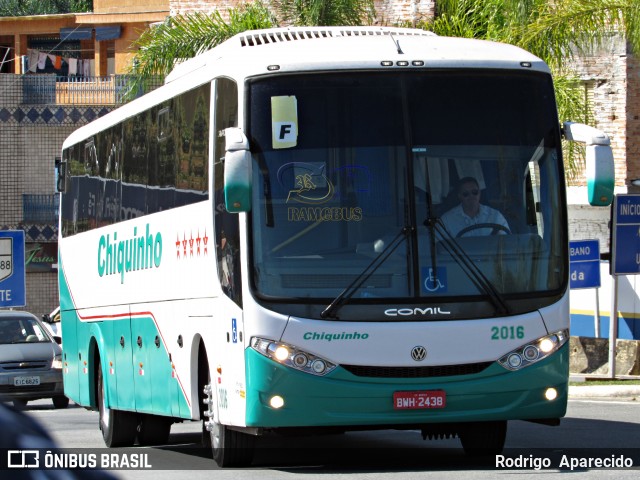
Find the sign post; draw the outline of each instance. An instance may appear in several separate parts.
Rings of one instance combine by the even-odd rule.
[[[615,195],[612,213],[611,271],[613,283],[612,288],[612,309],[609,330],[609,378],[615,378],[615,344],[617,339],[618,315],[617,309],[618,301],[618,286],[617,275],[635,275],[640,274],[640,195],[636,194]]]
[[[595,300],[596,306],[595,310],[594,323],[595,337],[600,338],[600,318],[599,295],[599,288],[601,285],[599,240],[595,239],[593,240],[579,240],[570,242],[570,289],[578,289],[595,288]]]
[[[16,231],[4,230],[0,232],[0,308],[5,307],[24,307],[26,303],[25,251],[25,240],[24,231],[20,230]]]

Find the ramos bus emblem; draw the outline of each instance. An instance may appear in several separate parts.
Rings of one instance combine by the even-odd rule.
[[[417,361],[421,361],[425,359],[427,355],[427,351],[425,347],[421,346],[415,346],[411,351],[411,356],[413,360]]]

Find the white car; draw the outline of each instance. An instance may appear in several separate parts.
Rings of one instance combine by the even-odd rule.
[[[43,325],[54,340],[54,341],[60,345],[62,344],[62,337],[61,324],[60,307],[56,307],[52,312],[48,314],[44,314],[42,317]]]

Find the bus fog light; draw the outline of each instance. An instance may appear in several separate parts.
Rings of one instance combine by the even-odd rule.
[[[557,390],[554,388],[548,388],[545,392],[545,398],[550,401],[554,400],[557,398],[558,394]]]
[[[269,401],[270,406],[275,409],[279,409],[283,407],[284,405],[284,398],[278,395],[274,395],[276,396],[271,397]]]

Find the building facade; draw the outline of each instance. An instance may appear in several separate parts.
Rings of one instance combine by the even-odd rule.
[[[27,309],[38,315],[50,312],[58,303],[57,280],[57,197],[54,192],[54,162],[63,141],[73,130],[115,108],[124,101],[121,94],[126,82],[125,72],[132,59],[132,44],[149,25],[162,21],[168,16],[198,11],[208,13],[217,10],[224,16],[229,9],[238,6],[243,0],[94,0],[94,13],[24,17],[0,18],[0,229],[22,229],[26,232],[27,252]],[[620,36],[612,38],[597,51],[576,59],[576,67],[592,105],[596,125],[611,137],[615,159],[616,187],[618,193],[640,191],[631,181],[640,178],[640,60],[630,52],[627,42]],[[603,252],[609,251],[609,209],[588,207],[584,177],[580,176],[569,185],[571,239],[598,238]],[[434,16],[436,0],[374,0],[378,24],[414,24]]]
[[[39,316],[50,312],[58,305],[57,252],[57,219],[58,197],[55,193],[54,165],[64,139],[77,128],[107,113],[123,102],[127,83],[125,73],[132,56],[132,43],[151,23],[164,20],[169,15],[168,0],[146,0],[138,2],[119,0],[94,0],[94,13],[0,18],[0,230],[24,230],[26,257],[26,309]]]

